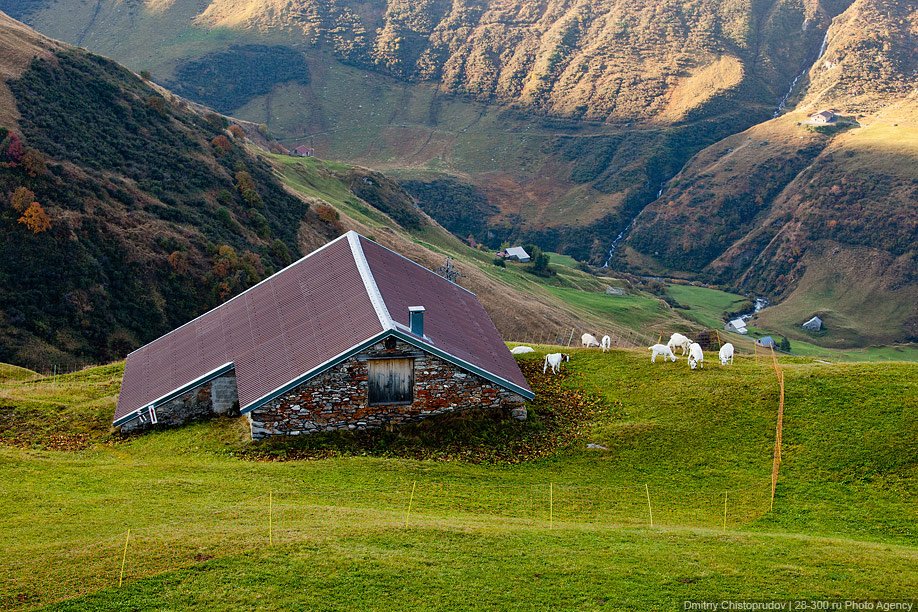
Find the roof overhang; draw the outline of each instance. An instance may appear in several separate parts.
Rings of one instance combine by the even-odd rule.
[[[174,399],[189,391],[229,372],[235,368],[234,363],[229,362],[195,379],[163,396],[136,409],[113,421],[112,426],[119,426],[136,418],[145,410],[153,407],[161,405]]]
[[[535,395],[532,391],[487,371],[436,347],[431,343],[400,329],[388,329],[357,345],[279,387],[268,394],[252,402],[240,410],[240,414],[247,414],[289,392],[313,378],[343,362],[350,357],[391,336],[395,337],[424,351],[441,358],[450,363],[490,381],[499,386],[530,400],[534,399]]]

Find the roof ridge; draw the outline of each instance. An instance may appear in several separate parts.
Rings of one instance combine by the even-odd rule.
[[[361,234],[354,232],[359,237],[383,249],[425,271],[433,274],[454,286],[468,293],[477,298],[476,293],[465,287],[438,274],[434,271],[404,255],[384,245]],[[448,254],[447,258],[452,259]]]
[[[378,317],[383,330],[394,329],[396,324],[390,314],[376,282],[360,242],[361,235],[351,229],[346,234],[354,260],[370,300]]]

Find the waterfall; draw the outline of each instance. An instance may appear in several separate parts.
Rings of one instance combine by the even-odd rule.
[[[794,78],[789,88],[780,101],[773,115],[773,119],[777,117],[785,110],[788,101],[793,93],[796,86],[800,79],[804,77],[810,69],[824,54],[828,45],[829,33],[827,30],[818,52],[818,54],[812,65],[804,70]]]
[[[617,247],[628,231],[632,226],[634,222],[634,218],[617,236],[613,241],[611,245],[606,262],[603,264],[602,268],[609,268],[612,259],[615,253]]]

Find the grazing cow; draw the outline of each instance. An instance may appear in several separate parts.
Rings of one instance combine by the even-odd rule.
[[[651,362],[655,364],[655,360],[658,355],[662,355],[664,358],[664,363],[667,358],[670,358],[674,363],[677,359],[675,355],[667,345],[660,344],[656,344],[648,349],[652,351]]]
[[[534,348],[527,346],[519,346],[512,348],[510,352],[513,354],[525,354],[535,352]]]
[[[581,338],[583,348],[584,347],[596,347],[600,346],[600,344],[596,337],[588,333],[584,333]]]
[[[671,337],[667,344],[674,353],[676,347],[682,348],[682,356],[688,355],[690,346],[692,344],[692,340],[683,335],[675,332]]]
[[[569,361],[569,355],[561,353],[552,353],[546,355],[543,367],[543,373],[546,373],[549,366],[554,374],[560,374],[560,367],[562,360]]]
[[[611,347],[611,339],[609,335],[604,335],[601,341],[601,346],[602,352],[607,352]]]
[[[730,343],[726,343],[720,348],[719,353],[719,357],[721,362],[723,366],[733,363],[734,352],[734,346]]]
[[[691,369],[693,370],[699,367],[703,368],[703,360],[704,358],[701,346],[697,343],[691,343],[689,351],[689,364]]]

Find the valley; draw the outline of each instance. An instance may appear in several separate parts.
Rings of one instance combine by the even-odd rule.
[[[173,90],[265,127],[286,146],[309,144],[320,156],[380,170],[404,185],[425,210],[455,234],[496,248],[504,241],[530,242],[596,265],[606,263],[613,243],[616,255],[608,263],[619,270],[697,280],[736,291],[766,295],[777,307],[768,315],[771,326],[791,335],[802,303],[815,312],[830,310],[829,293],[854,297],[835,304],[837,337],[815,340],[838,349],[915,340],[914,297],[916,165],[913,83],[917,71],[912,46],[914,5],[884,0],[787,4],[666,3],[638,8],[605,1],[588,8],[557,0],[536,9],[480,1],[463,8],[432,1],[416,7],[348,2],[332,7],[303,0],[287,5],[191,0],[163,3],[46,1],[0,5],[49,34],[110,56]],[[860,128],[823,133],[798,127],[808,114],[827,108],[858,118]],[[865,286],[865,276],[849,273],[851,261],[876,260],[882,279]],[[890,304],[862,318],[859,296],[878,294],[873,303]],[[457,202],[474,202],[474,221],[456,217]],[[258,75],[242,84],[238,74]]]
[[[111,0],[0,0],[0,67],[0,498],[0,608],[12,610],[562,609],[670,610],[705,601],[906,602],[918,591],[918,335],[918,108],[914,43],[918,13],[911,0],[784,0],[525,1]],[[677,330],[701,343],[673,359],[648,359]],[[611,347],[581,348],[581,334],[609,337]],[[748,334],[724,331],[724,322],[746,314]],[[319,258],[291,264],[348,232]],[[529,251],[517,261],[497,250],[518,245]],[[398,254],[455,282],[470,294],[401,259]],[[800,326],[818,314],[820,329]]]

